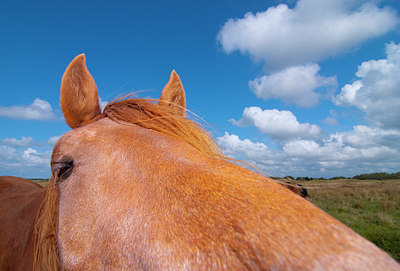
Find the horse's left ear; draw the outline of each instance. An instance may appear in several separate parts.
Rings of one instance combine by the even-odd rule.
[[[185,94],[183,86],[179,77],[177,73],[176,73],[174,69],[171,73],[169,82],[167,83],[162,92],[161,95],[159,103],[160,105],[164,105],[172,107],[176,112],[178,114],[182,116],[185,116],[186,104]]]
[[[87,123],[94,119],[97,115],[101,114],[97,89],[95,82],[93,78],[87,69],[85,55],[81,54],[74,58],[67,68],[62,78],[60,104],[66,121],[69,126],[74,129]]]

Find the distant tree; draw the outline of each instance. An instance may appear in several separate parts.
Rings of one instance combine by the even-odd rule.
[[[385,172],[376,172],[374,173],[366,174],[362,174],[354,176],[353,179],[366,180],[379,180],[396,179],[400,179],[400,172],[394,173],[389,174]]]
[[[303,181],[309,181],[315,179],[311,177],[297,177],[296,180]]]
[[[400,171],[396,173],[392,173],[388,175],[390,175],[390,179],[400,179]]]
[[[335,180],[342,179],[346,179],[346,177],[342,176],[336,176],[329,179],[331,180]]]

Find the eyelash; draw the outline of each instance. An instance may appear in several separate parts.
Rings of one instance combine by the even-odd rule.
[[[51,164],[58,164],[55,171],[53,173],[57,174],[57,181],[62,181],[69,177],[72,172],[72,171],[74,164],[73,160],[69,161],[54,162]]]

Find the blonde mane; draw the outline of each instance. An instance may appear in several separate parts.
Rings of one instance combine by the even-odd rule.
[[[54,181],[53,176],[49,181],[49,183],[46,188],[46,195],[41,205],[37,214],[34,229],[34,263],[33,270],[60,270],[60,265],[57,244],[58,218],[59,194],[58,186]]]
[[[156,100],[144,99],[126,99],[124,100],[117,100],[108,104],[104,109],[100,118],[107,117],[112,120],[121,123],[126,123],[133,124],[165,134],[183,140],[202,152],[220,158],[224,157],[223,153],[210,134],[197,122],[190,120],[179,114],[170,106],[160,105],[153,102]]]

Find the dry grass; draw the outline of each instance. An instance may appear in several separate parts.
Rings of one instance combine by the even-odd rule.
[[[43,186],[47,186],[47,185],[49,181],[47,180],[41,180],[37,182],[39,184]]]

